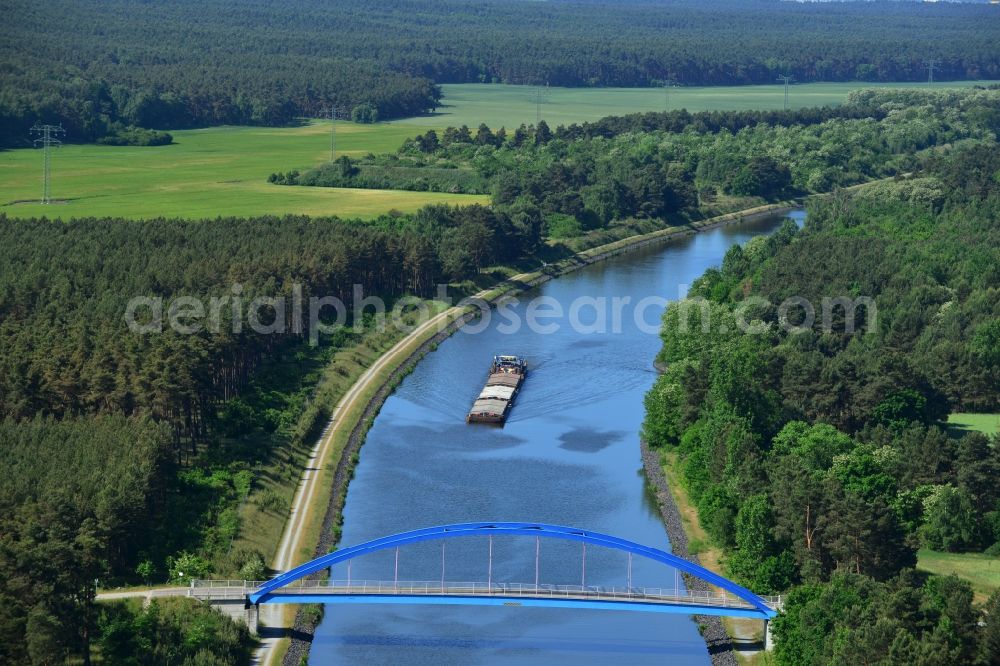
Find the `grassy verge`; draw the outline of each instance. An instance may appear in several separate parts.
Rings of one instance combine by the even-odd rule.
[[[297,429],[303,435],[290,439],[286,445],[274,451],[258,472],[252,491],[239,508],[240,533],[233,543],[233,549],[246,549],[257,550],[267,555],[267,561],[271,561],[282,534],[299,480],[310,455],[312,441],[334,407],[369,366],[406,335],[395,326],[388,326],[382,331],[371,329],[356,335],[350,344],[339,346],[317,378],[311,399],[300,413]],[[444,308],[443,304],[427,300],[428,309],[435,314]],[[333,449],[334,468],[342,450],[342,443]],[[407,318],[407,324],[414,321],[412,312]],[[329,468],[328,464],[323,464],[324,474]]]
[[[677,454],[673,452],[665,452],[661,454],[662,466],[672,496],[680,514],[683,528],[689,540],[689,553],[698,556],[700,564],[711,571],[724,575],[722,567],[722,550],[713,545],[707,533],[701,525],[696,507],[691,501],[684,487],[679,468]]]
[[[677,454],[673,452],[662,452],[661,456],[662,468],[672,496],[680,514],[682,526],[688,538],[688,548],[691,555],[696,555],[701,565],[718,574],[725,576],[722,550],[713,544],[707,533],[701,525],[696,507],[688,495],[681,477]],[[722,618],[723,623],[730,636],[741,641],[763,642],[763,628],[760,621],[736,618]],[[773,657],[768,653],[761,651],[749,656],[739,652],[734,652],[738,661],[742,664],[761,666],[773,663]],[[722,593],[722,589],[712,587],[718,593]]]
[[[967,581],[972,585],[976,602],[981,603],[1000,588],[1000,558],[978,553],[952,553],[938,552],[922,548],[918,553],[918,569],[934,574],[947,575],[953,574]]]
[[[311,504],[305,508],[306,512],[305,525],[300,549],[295,554],[295,563],[301,563],[312,559],[316,545],[319,542],[326,512],[333,498],[334,482],[337,467],[347,445],[352,431],[364,416],[367,406],[400,365],[429,338],[436,334],[437,329],[433,326],[425,335],[415,336],[407,340],[405,344],[397,350],[398,363],[388,364],[372,376],[372,379],[351,406],[340,414],[338,421],[343,425],[333,433],[328,458],[322,462],[322,470],[320,478],[319,493]],[[339,535],[340,520],[336,520],[335,540]],[[399,334],[393,344],[405,336]],[[370,361],[374,362],[381,354],[377,354]],[[441,312],[441,304],[437,302],[438,311]],[[389,343],[383,352],[393,345]],[[353,466],[357,459],[351,461]],[[365,368],[372,364],[368,363]]]

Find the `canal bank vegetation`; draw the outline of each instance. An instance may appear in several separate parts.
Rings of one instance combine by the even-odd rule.
[[[427,341],[437,333],[437,325],[424,329],[423,335],[408,335],[400,332],[393,337],[393,343],[359,367],[355,380],[378,361],[383,361],[382,367],[370,374],[365,384],[348,405],[344,405],[325,437],[321,447],[322,467],[314,501],[303,508],[305,515],[298,540],[299,548],[293,555],[293,564],[300,564],[316,557],[319,545],[335,546],[339,541],[342,518],[341,512],[346,495],[348,481],[353,477],[354,469],[359,460],[360,444],[372,422],[372,414],[380,405],[379,394],[388,394],[397,384],[393,378],[399,375]],[[428,304],[434,316],[445,317],[442,326],[459,317],[459,312],[447,311],[442,303],[431,300]]]
[[[669,307],[664,318],[660,362],[666,369],[646,398],[645,439],[668,455],[728,576],[760,593],[785,593],[784,613],[773,623],[778,664],[871,663],[993,663],[1000,634],[1000,593],[978,608],[972,584],[957,577],[929,575],[916,570],[918,548],[993,558],[1000,547],[1000,440],[978,432],[950,432],[945,422],[950,412],[996,412],[1000,402],[1000,236],[995,222],[1000,211],[1000,148],[995,143],[957,147],[922,157],[913,178],[886,182],[810,203],[809,219],[801,232],[790,223],[773,235],[729,250],[720,269],[711,269],[692,286],[689,299]],[[848,298],[823,321],[822,298]],[[945,572],[941,559],[925,555],[929,570]],[[806,320],[804,302],[815,304],[815,320]],[[748,333],[740,321],[767,325]]]
[[[223,554],[219,551],[211,561],[211,570],[217,574],[251,580],[266,578],[267,566],[284,531],[297,488],[310,456],[312,443],[321,435],[321,429],[336,405],[363,373],[397,342],[406,335],[405,330],[392,327],[377,331],[373,321],[368,321],[366,326],[356,332],[344,329],[337,334],[341,344],[329,344],[316,348],[301,344],[270,361],[245,397],[241,396],[254,411],[262,411],[262,405],[282,400],[287,421],[294,424],[289,435],[286,431],[268,445],[269,454],[254,469],[254,482],[237,507],[238,530]],[[400,316],[405,327],[418,324],[418,313],[411,310]],[[432,315],[445,307],[442,303],[426,299],[423,304]],[[332,463],[335,468],[343,448],[335,446],[324,466]],[[306,539],[317,536],[313,531],[307,532]],[[321,484],[321,494],[326,490],[328,483]],[[324,497],[319,497],[318,504],[325,506]]]
[[[676,452],[659,450],[653,453],[655,463],[649,462],[645,464],[658,464],[662,470],[665,481],[687,542],[687,554],[696,559],[697,563],[713,572],[725,575],[722,549],[715,544],[702,525],[696,506],[691,501],[680,473]],[[721,624],[731,647],[731,652],[739,663],[759,664],[766,663],[769,655],[756,647],[764,648],[765,631],[761,621],[742,618],[716,618]],[[673,553],[678,555],[676,541],[670,534]],[[666,520],[667,509],[661,503],[661,512]],[[720,588],[709,586],[717,594],[724,593]]]

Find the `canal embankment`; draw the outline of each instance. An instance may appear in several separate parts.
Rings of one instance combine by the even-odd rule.
[[[666,478],[659,453],[652,450],[644,440],[640,440],[641,453],[644,472],[651,491],[655,497],[657,506],[670,542],[673,554],[695,564],[714,570],[713,563],[703,561],[698,555],[691,552],[689,535],[674,494],[671,487]],[[696,616],[696,620],[707,645],[713,666],[738,666],[730,635],[726,629],[721,618],[713,616]],[[708,583],[701,579],[684,573],[684,579],[687,589],[694,591],[715,592]]]
[[[298,528],[308,530],[308,537],[284,548],[290,559],[301,559],[309,553],[317,555],[330,551],[338,542],[345,498],[365,435],[386,399],[422,357],[477,315],[478,309],[454,307],[439,315],[394,346],[379,362],[378,372],[366,373],[345,399],[350,398],[350,404],[340,404],[334,418],[324,435],[330,446],[320,448],[316,463],[327,471],[324,475],[314,475],[315,482],[327,485],[322,492],[301,492],[296,510],[301,517],[312,513],[313,528],[308,528],[309,520]],[[535,271],[518,275],[476,295],[480,299],[492,303],[562,275],[627,252],[727,225],[733,225],[781,215],[794,209],[797,204],[786,202],[737,212],[629,238],[586,250]],[[314,611],[301,611],[296,617],[292,637],[282,663],[297,666],[308,652],[308,645],[321,616]],[[317,503],[308,507],[310,501],[327,499],[325,510]],[[723,640],[706,635],[713,645]],[[715,631],[706,624],[706,631]],[[322,522],[317,521],[322,510]]]

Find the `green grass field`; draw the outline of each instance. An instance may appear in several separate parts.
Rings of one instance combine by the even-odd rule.
[[[954,413],[949,415],[948,422],[949,426],[953,429],[961,432],[976,431],[984,433],[988,435],[994,435],[1000,432],[1000,414]]]
[[[486,196],[375,190],[291,187],[268,184],[269,173],[296,169],[304,171],[329,159],[329,122],[316,122],[293,128],[224,127],[174,131],[175,145],[155,147],[120,147],[67,144],[53,154],[53,205],[38,205],[41,186],[41,152],[29,149],[0,151],[0,211],[12,217],[47,216],[51,217],[112,216],[140,219],[161,216],[191,218],[291,213],[369,218],[393,209],[408,212],[430,203],[486,202]],[[536,119],[531,87],[497,85],[461,84],[444,86],[444,105],[436,115],[372,125],[338,124],[338,151],[354,155],[395,150],[407,138],[428,129],[464,124],[512,127]],[[542,115],[552,125],[597,119],[609,115],[665,108],[663,89],[551,88]],[[680,88],[671,91],[670,107],[690,110],[782,108],[783,88],[776,86]],[[808,84],[792,87],[791,104],[797,106],[837,103],[863,84]],[[928,84],[900,84],[896,87],[924,87]],[[937,87],[972,85],[944,83]]]
[[[977,601],[981,601],[1000,588],[1000,558],[992,557],[978,553],[945,553],[922,549],[918,553],[918,563],[917,568],[934,574],[946,575],[953,574],[970,582],[977,597]]]
[[[434,127],[467,125],[473,128],[484,122],[493,127],[515,127],[521,123],[534,124],[536,117],[535,88],[526,86],[479,84],[444,84],[443,105],[436,114],[399,122]],[[542,109],[542,116],[550,126],[596,120],[606,116],[645,111],[661,111],[668,106],[664,89],[631,88],[549,88]],[[673,88],[670,92],[669,109],[685,108],[690,111],[765,109],[782,109],[784,102],[783,85],[766,86],[694,87]],[[842,103],[850,91],[866,87],[927,88],[929,84],[869,84],[856,83],[815,83],[790,86],[789,101],[792,108]],[[947,82],[932,84],[936,87],[963,87],[991,82]]]
[[[169,216],[188,218],[294,213],[368,218],[392,209],[411,212],[428,203],[486,201],[489,197],[415,192],[297,187],[268,184],[267,176],[274,171],[304,170],[329,159],[330,127],[328,122],[288,128],[222,127],[172,132],[176,144],[156,147],[120,147],[89,145],[66,145],[52,153],[52,197],[59,202],[44,207],[36,202],[40,196],[42,159],[40,150],[23,149],[0,152],[0,210],[13,218],[46,215],[50,217],[115,216],[134,218]],[[422,129],[400,124],[360,125],[339,122],[337,135],[338,153],[358,154],[391,151]]]

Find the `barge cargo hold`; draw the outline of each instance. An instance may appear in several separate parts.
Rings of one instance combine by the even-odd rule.
[[[495,356],[485,386],[474,403],[467,417],[467,423],[483,423],[502,424],[506,421],[514,400],[527,373],[527,363],[517,356]]]

